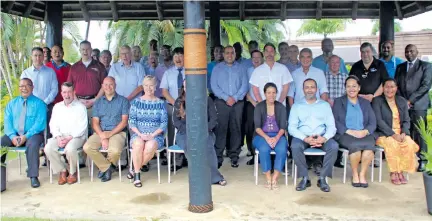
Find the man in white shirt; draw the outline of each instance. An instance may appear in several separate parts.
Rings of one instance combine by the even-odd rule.
[[[82,147],[86,139],[86,134],[88,129],[87,114],[87,109],[83,104],[74,98],[75,97],[74,86],[68,82],[64,82],[61,87],[61,93],[64,101],[58,103],[54,106],[51,120],[49,124],[51,130],[52,136],[47,143],[44,150],[49,159],[54,173],[60,173],[58,183],[60,185],[67,183],[72,184],[77,182],[76,168],[77,156],[77,149]],[[64,149],[70,166],[69,170],[66,168],[66,164],[62,162],[59,152],[60,149]]]
[[[276,50],[274,45],[268,42],[264,47],[264,54],[265,62],[261,65],[256,68],[253,72],[249,82],[252,85],[253,93],[258,103],[262,101],[265,96],[263,91],[265,84],[271,82],[276,84],[278,91],[276,99],[285,105],[286,103],[286,97],[288,92],[290,88],[290,84],[293,80],[293,79],[288,69],[285,65],[275,62],[275,52]]]

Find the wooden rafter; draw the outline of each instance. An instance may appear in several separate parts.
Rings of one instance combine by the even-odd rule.
[[[244,1],[240,1],[239,4],[239,12],[240,20],[243,21],[245,20],[245,3]]]
[[[83,17],[86,22],[89,22],[90,20],[90,18],[88,10],[85,2],[83,1],[79,1],[81,10],[83,14]]]
[[[317,1],[316,16],[316,20],[321,20],[322,16],[322,12],[323,2],[321,1]]]
[[[156,1],[156,6],[158,18],[159,21],[163,21],[164,20],[163,11],[162,2],[160,1]]]
[[[23,12],[23,17],[28,17],[30,14],[36,2],[34,1],[30,1],[24,13]]]
[[[358,1],[353,1],[352,4],[352,19],[355,20],[357,19],[358,9]]]
[[[282,1],[281,4],[281,19],[282,21],[286,20],[287,9],[286,11],[287,2],[286,1]]]
[[[401,20],[403,19],[403,15],[401,7],[399,1],[396,1],[394,2],[397,13],[397,15],[400,21]]]
[[[425,7],[421,2],[417,1],[416,0],[416,4],[418,8],[419,8],[421,13],[424,13],[426,11]]]
[[[116,2],[111,0],[110,3],[111,10],[113,18],[113,21],[116,22],[119,20],[117,8],[117,6]]]
[[[6,8],[5,9],[5,13],[10,13],[10,12],[14,5],[14,1],[9,1],[7,4]]]

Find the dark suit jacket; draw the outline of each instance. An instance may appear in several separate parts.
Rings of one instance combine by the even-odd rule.
[[[392,128],[393,126],[393,114],[388,104],[384,95],[380,95],[382,96],[375,97],[372,102],[372,106],[374,110],[376,118],[377,124],[377,129],[374,134],[376,138],[383,136],[391,136],[395,134]],[[408,107],[406,99],[400,96],[396,96],[395,99],[399,114],[400,122],[401,131],[407,135],[411,134],[410,133],[410,119],[408,111]]]
[[[417,59],[412,68],[411,68],[407,74],[407,67],[408,63],[406,62],[398,65],[395,72],[395,79],[397,83],[398,89],[398,94],[411,102],[414,110],[427,110],[430,105],[430,101],[428,93],[431,87],[432,83],[432,71],[431,64],[427,62]]]
[[[347,107],[348,99],[347,94],[343,96],[335,99],[334,104],[332,109],[334,115],[337,132],[335,136],[336,140],[348,130],[346,126],[346,119]],[[373,134],[376,128],[376,120],[374,112],[369,101],[363,98],[358,97],[358,101],[360,105],[363,115],[363,123],[364,129],[368,130],[370,134]]]

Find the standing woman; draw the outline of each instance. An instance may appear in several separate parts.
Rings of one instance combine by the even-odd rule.
[[[377,120],[377,130],[374,135],[378,138],[376,144],[384,149],[387,161],[387,165],[390,172],[391,182],[396,185],[405,184],[409,181],[404,177],[403,172],[415,172],[416,170],[417,159],[415,154],[419,150],[419,146],[410,138],[410,118],[409,116],[407,100],[400,96],[396,95],[397,89],[397,82],[393,79],[389,78],[383,82],[384,94],[373,99],[372,104]]]
[[[373,135],[376,128],[376,120],[374,112],[369,101],[359,96],[360,86],[360,80],[355,76],[350,76],[345,80],[346,95],[335,99],[333,107],[333,112],[335,120],[337,131],[335,138],[342,147],[349,150],[349,155],[352,171],[352,186],[367,188],[368,186],[366,175],[368,168],[374,157],[375,145],[375,139]],[[361,160],[361,165],[360,174],[358,171],[358,167]]]
[[[211,183],[219,185],[224,186],[228,183],[221,174],[218,169],[218,163],[214,145],[215,141],[215,135],[213,131],[217,124],[217,114],[215,106],[212,99],[208,97],[207,111],[208,115],[208,131],[207,152],[208,162],[210,166],[211,174]],[[183,83],[183,89],[180,97],[177,98],[174,105],[174,111],[173,118],[174,126],[177,130],[176,138],[176,142],[179,147],[185,151],[185,155],[188,159],[187,133],[186,135],[186,80]]]
[[[148,163],[153,157],[158,148],[163,147],[164,141],[164,134],[167,128],[168,117],[164,101],[158,98],[154,94],[156,88],[157,82],[155,77],[150,75],[146,75],[143,81],[144,95],[132,101],[128,120],[129,126],[133,133],[131,137],[133,166],[134,174],[129,173],[127,178],[134,179],[133,184],[137,187],[143,187],[140,178],[140,168]]]
[[[287,125],[287,115],[285,106],[276,100],[277,88],[275,84],[270,82],[265,85],[264,88],[265,99],[256,105],[254,112],[255,135],[253,139],[253,145],[259,152],[259,158],[262,170],[264,172],[267,179],[266,188],[276,190],[278,189],[278,177],[283,170],[287,155],[287,140],[285,136]],[[276,155],[274,163],[274,172],[272,177],[271,170],[271,164],[270,155],[271,151],[275,151]]]

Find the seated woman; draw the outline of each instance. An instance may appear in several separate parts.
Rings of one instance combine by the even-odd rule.
[[[215,106],[212,99],[208,96],[207,114],[208,112],[208,129],[207,152],[208,162],[210,167],[211,173],[211,182],[214,184],[218,184],[222,186],[226,186],[227,182],[221,174],[218,169],[218,163],[214,145],[215,141],[215,135],[213,131],[217,124],[217,114]],[[177,145],[185,151],[185,155],[188,159],[188,151],[186,129],[186,81],[184,81],[183,90],[180,97],[177,98],[174,105],[174,109],[173,120],[175,128],[177,129],[176,140]]]
[[[128,173],[128,179],[133,177],[134,181],[133,184],[137,187],[142,187],[142,184],[140,180],[140,168],[148,163],[153,157],[157,149],[163,147],[164,143],[164,134],[167,127],[168,117],[164,101],[158,98],[154,94],[157,84],[155,76],[147,75],[143,81],[144,95],[133,100],[131,104],[128,123],[130,128],[133,133],[131,136],[132,152],[132,158],[134,174]]]
[[[273,83],[267,83],[264,87],[265,99],[256,105],[254,115],[255,133],[252,144],[259,152],[259,158],[262,170],[265,174],[267,181],[265,187],[269,189],[278,190],[278,177],[283,170],[287,155],[287,140],[285,136],[287,125],[287,115],[285,106],[281,102],[276,101],[277,89],[276,85]],[[274,164],[274,172],[272,178],[271,171],[271,165],[270,154],[273,149],[276,153]]]
[[[376,128],[376,120],[374,112],[368,100],[358,96],[360,89],[360,84],[359,79],[355,76],[350,76],[345,80],[346,95],[338,98],[334,100],[333,110],[337,131],[335,139],[339,142],[340,146],[349,150],[349,155],[352,171],[352,186],[367,188],[368,186],[366,175],[368,168],[374,157],[375,145],[375,139],[373,135]],[[358,173],[358,167],[361,160],[361,166],[360,173]]]
[[[403,172],[410,172],[412,173],[416,171],[416,164],[417,162],[415,153],[419,150],[419,146],[409,137],[410,133],[410,117],[409,117],[407,100],[400,96],[396,95],[397,89],[397,85],[395,79],[386,79],[383,84],[384,94],[374,98],[372,102],[372,106],[375,112],[377,123],[377,129],[374,136],[377,137],[376,145],[384,148],[385,153],[392,183],[396,185],[406,184],[408,180],[404,177]]]

